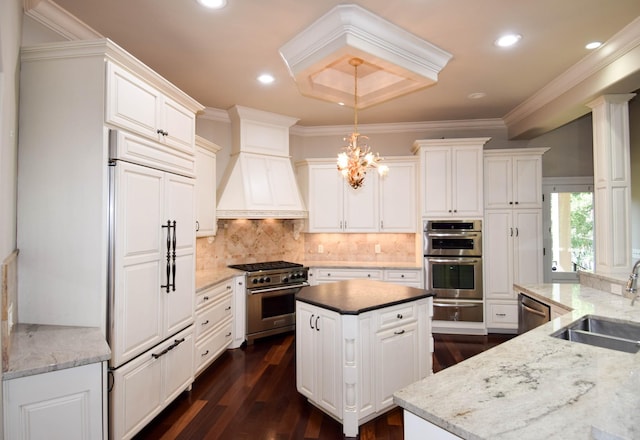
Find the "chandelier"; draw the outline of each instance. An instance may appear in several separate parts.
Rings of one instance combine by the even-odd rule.
[[[384,165],[380,165],[381,157],[377,154],[372,153],[366,142],[367,137],[358,133],[358,121],[357,117],[358,101],[357,76],[357,69],[359,65],[363,64],[363,60],[359,58],[351,58],[348,63],[354,67],[354,79],[355,84],[354,89],[354,130],[349,136],[344,138],[343,141],[348,141],[348,145],[344,146],[344,151],[338,154],[337,163],[337,167],[352,188],[357,189],[363,185],[366,172],[368,168],[377,168],[380,175],[385,175],[388,171],[388,167]]]

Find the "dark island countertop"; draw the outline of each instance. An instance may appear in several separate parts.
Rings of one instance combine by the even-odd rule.
[[[434,296],[432,292],[422,289],[379,281],[354,279],[350,280],[305,287],[298,292],[296,299],[300,301],[334,311],[344,315],[354,315],[385,307]]]

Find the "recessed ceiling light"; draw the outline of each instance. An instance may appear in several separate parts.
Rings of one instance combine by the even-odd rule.
[[[266,74],[262,74],[257,78],[260,83],[265,84],[269,84],[273,83],[275,79],[272,75],[268,74],[264,73]]]
[[[591,42],[586,45],[585,48],[591,50],[595,49],[601,46],[602,44],[602,43],[598,41],[593,41],[595,42]]]
[[[502,36],[495,41],[495,44],[500,47],[509,47],[514,45],[520,40],[522,36],[518,34],[508,34]]]
[[[484,98],[486,95],[486,93],[482,92],[475,92],[470,94],[466,97],[469,99],[477,99]]]
[[[197,0],[198,3],[205,7],[212,9],[218,9],[222,8],[226,6],[227,0]]]

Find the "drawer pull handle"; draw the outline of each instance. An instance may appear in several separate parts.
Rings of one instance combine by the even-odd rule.
[[[209,320],[207,320],[201,323],[203,324],[200,325],[204,326],[208,324],[209,322]]]
[[[496,316],[500,316],[502,317],[507,315],[504,313],[496,313]]]
[[[395,331],[394,334],[396,335],[400,335],[405,333],[405,330],[401,330],[399,331]]]
[[[230,332],[229,332],[224,336],[226,337],[230,337],[232,333]]]
[[[210,298],[208,296],[204,296],[203,299],[203,301],[208,301]]]
[[[399,313],[397,315],[398,320],[399,319],[403,319],[403,315]]]
[[[227,311],[231,310],[231,306],[229,306],[225,308],[225,311]]]
[[[209,350],[206,350],[205,352],[201,354],[201,357],[207,356],[209,354]]]

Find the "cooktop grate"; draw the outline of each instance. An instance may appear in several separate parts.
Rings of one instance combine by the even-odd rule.
[[[282,269],[287,269],[292,268],[303,267],[303,265],[301,264],[284,261],[269,261],[267,262],[262,262],[243,264],[230,265],[227,267],[248,272],[254,272],[267,270]]]

